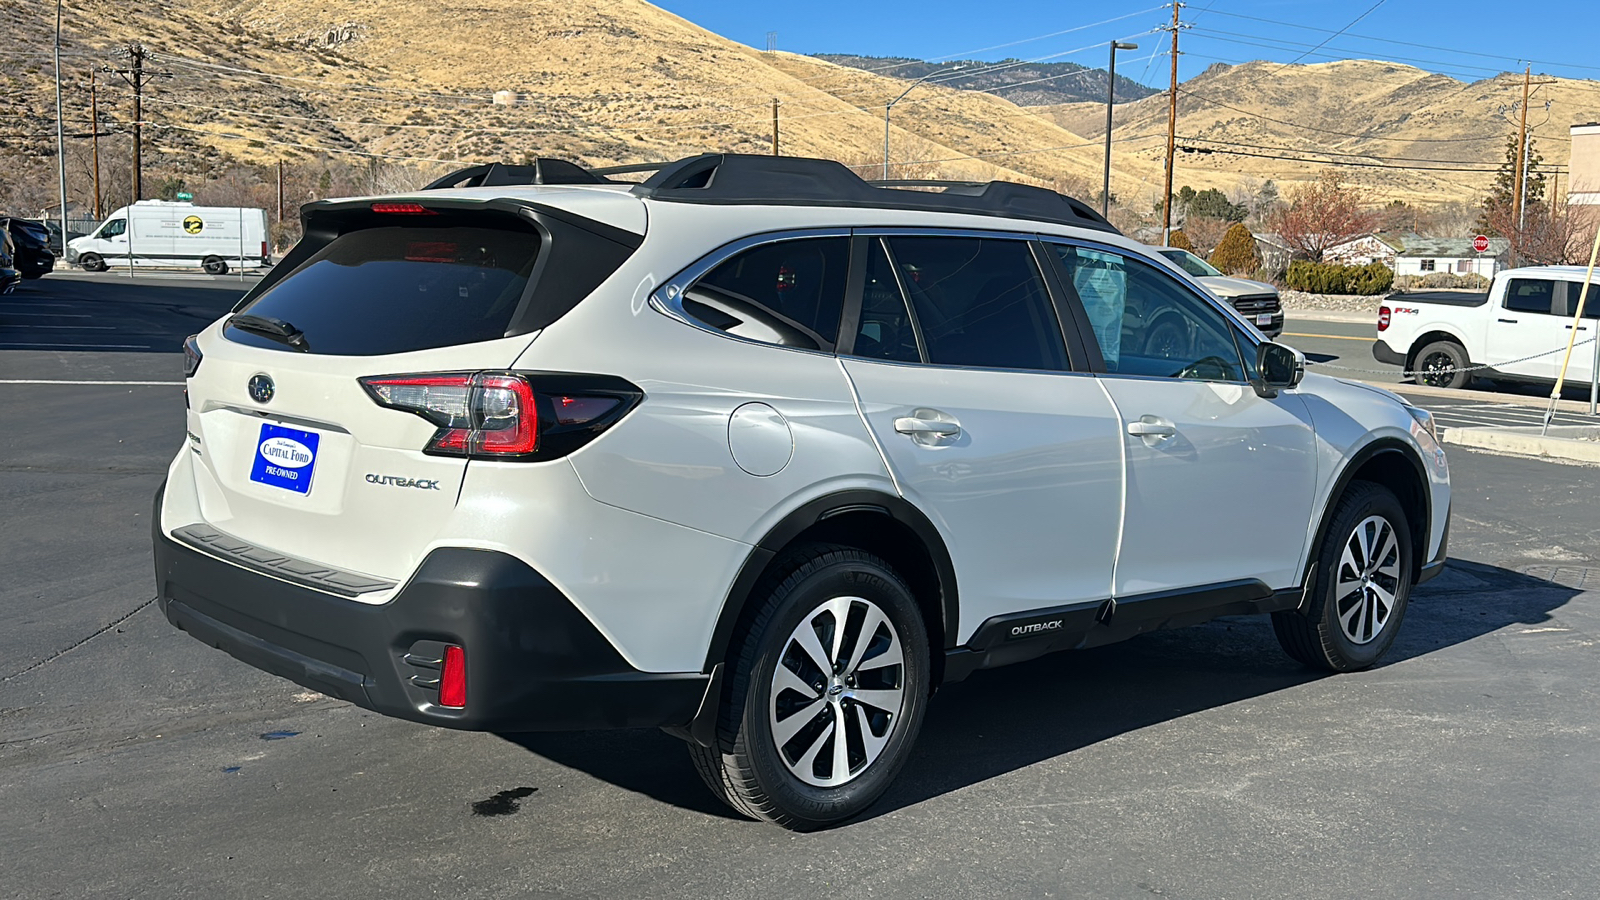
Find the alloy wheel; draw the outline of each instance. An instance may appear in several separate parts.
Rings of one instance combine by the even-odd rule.
[[[1366,518],[1357,525],[1345,543],[1335,581],[1334,595],[1335,613],[1341,630],[1347,639],[1358,646],[1370,643],[1381,633],[1395,608],[1401,577],[1401,552],[1394,528],[1386,518],[1374,515]]]
[[[901,638],[884,612],[874,602],[858,597],[836,597],[824,602],[805,616],[785,641],[774,671],[770,691],[769,726],[781,760],[796,778],[815,787],[838,787],[856,778],[878,759],[900,722],[905,706],[905,664]]]
[[[1423,361],[1422,368],[1422,380],[1425,385],[1438,387],[1448,387],[1454,378],[1456,373],[1454,360],[1447,354],[1442,352],[1437,352],[1428,355]]]

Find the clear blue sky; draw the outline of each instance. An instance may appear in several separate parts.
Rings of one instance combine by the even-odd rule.
[[[1533,63],[1535,71],[1576,78],[1600,78],[1600,10],[1589,0],[1530,3],[1401,0],[1338,2],[1322,0],[1195,0],[1184,7],[1181,20],[1194,24],[1180,38],[1180,78],[1189,78],[1213,63],[1264,59],[1277,62],[1319,62],[1350,57],[1393,60],[1470,82]],[[944,0],[811,0],[807,2],[714,2],[710,0],[655,0],[660,6],[728,38],[763,49],[768,31],[776,31],[778,49],[802,53],[850,53],[921,58],[1040,59],[1105,67],[1109,39],[1132,40],[1142,49],[1119,54],[1119,73],[1159,88],[1166,84],[1167,56],[1150,57],[1171,42],[1148,32],[1170,20],[1170,10],[1159,7],[1160,0],[1108,0],[1092,4],[1016,0],[992,3]]]

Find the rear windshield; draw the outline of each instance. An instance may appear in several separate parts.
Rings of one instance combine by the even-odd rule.
[[[539,235],[532,231],[460,226],[434,227],[390,227],[363,229],[336,237],[295,271],[239,311],[287,322],[304,335],[304,345],[311,353],[335,355],[384,355],[503,338],[522,299],[540,249]],[[229,326],[226,337],[235,342],[274,349],[287,349],[281,341]]]

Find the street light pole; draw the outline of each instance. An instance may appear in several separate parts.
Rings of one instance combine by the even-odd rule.
[[[935,70],[915,80],[898,96],[885,105],[885,115],[884,148],[882,175],[884,181],[889,179],[890,129],[890,115],[893,106],[901,100],[920,84],[936,75],[946,74],[965,68],[963,64],[951,68]]]
[[[54,64],[56,80],[57,132],[58,154],[58,178],[62,251],[64,257],[68,230],[67,223],[66,187],[65,174],[61,57],[62,0],[57,0],[57,9],[54,48]]]
[[[1113,115],[1116,56],[1117,50],[1138,50],[1137,44],[1112,41],[1110,45],[1110,61],[1108,71],[1108,95],[1106,113],[1105,157],[1102,199],[1102,217],[1108,216]]]

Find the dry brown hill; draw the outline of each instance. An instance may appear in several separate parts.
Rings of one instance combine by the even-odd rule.
[[[68,131],[88,133],[87,71],[100,63],[125,64],[115,51],[138,40],[173,78],[153,83],[145,107],[147,176],[212,173],[234,162],[266,163],[323,157],[406,166],[407,180],[470,163],[548,154],[596,164],[665,159],[707,150],[770,152],[773,98],[779,99],[781,152],[837,158],[876,175],[883,154],[882,104],[905,88],[905,82],[803,56],[757,52],[639,0],[432,0],[78,0],[68,0],[65,39]],[[1506,127],[1494,110],[1520,92],[1506,77],[1470,85],[1393,64],[1359,62],[1283,68],[1257,64],[1210,72],[1184,85],[1179,132],[1197,146],[1265,153],[1199,139],[1274,148],[1496,163]],[[890,151],[899,175],[1019,179],[1065,186],[1088,197],[1098,188],[1100,108],[1093,104],[1022,108],[990,94],[923,85],[894,108]],[[0,0],[0,18],[13,24],[11,49],[0,48],[0,154],[22,159],[5,170],[51,197],[54,113],[48,47],[54,17],[38,0]],[[1160,191],[1166,101],[1158,96],[1120,107],[1113,192],[1148,209]],[[1180,155],[1178,184],[1226,189],[1270,177],[1283,182],[1311,176],[1318,165],[1219,154]],[[1490,175],[1365,169],[1351,171],[1394,196],[1423,200],[1470,199],[1488,183]],[[1595,83],[1565,82],[1544,88],[1557,103],[1539,133],[1547,161],[1565,161],[1565,124],[1600,110]],[[131,117],[126,86],[101,76],[101,129],[125,132]],[[86,137],[71,138],[73,193],[82,196]],[[126,136],[101,141],[110,166],[125,157]],[[497,90],[517,95],[516,105],[494,105]]]
[[[1350,163],[1340,171],[1384,195],[1408,199],[1470,199],[1488,186],[1493,174],[1445,169],[1492,169],[1503,160],[1506,140],[1516,127],[1508,107],[1522,96],[1521,72],[1469,83],[1395,63],[1356,60],[1284,67],[1263,62],[1213,68],[1179,86],[1178,119],[1179,144],[1216,151],[1210,154],[1180,153],[1177,183],[1193,182],[1199,172],[1236,172],[1246,176],[1283,182],[1307,179],[1328,162]],[[1569,150],[1568,125],[1600,120],[1600,82],[1555,78],[1556,83],[1540,86],[1530,105],[1529,123],[1546,166],[1566,166]],[[1165,94],[1118,106],[1113,136],[1136,157],[1158,161],[1163,158],[1167,111]],[[1092,138],[1104,136],[1104,106],[1080,103],[1051,107],[1056,123]],[[1285,156],[1319,162],[1298,162],[1270,157]]]

